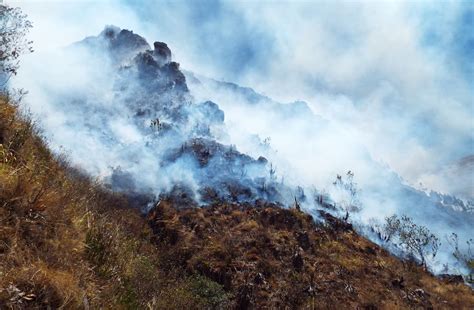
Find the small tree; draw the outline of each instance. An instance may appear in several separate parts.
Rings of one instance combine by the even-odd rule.
[[[455,258],[461,265],[469,270],[469,280],[473,281],[472,280],[472,275],[474,272],[474,254],[471,247],[472,247],[474,243],[473,239],[469,239],[466,243],[467,246],[463,249],[460,248],[459,243],[459,238],[456,233],[452,233],[451,235],[446,237],[447,242],[451,247],[453,252],[452,253]]]
[[[19,67],[19,57],[23,54],[33,52],[31,45],[32,41],[27,41],[26,36],[32,26],[26,15],[18,8],[14,8],[0,4],[0,90],[4,90],[5,86],[12,75],[16,75]]]
[[[269,173],[270,181],[272,182],[276,181],[277,176],[276,175],[276,167],[271,163],[270,162],[270,166]]]
[[[267,137],[263,140],[262,144],[264,148],[268,149],[270,148],[271,138],[269,137]]]
[[[386,222],[384,226],[384,240],[388,241],[391,240],[394,242],[398,241],[398,245],[413,257],[418,258],[423,266],[426,266],[426,259],[430,254],[433,258],[436,256],[438,249],[441,244],[438,238],[430,232],[428,228],[424,226],[415,224],[411,218],[407,216],[403,216],[399,219],[396,215],[386,218]]]
[[[336,203],[336,207],[346,212],[345,213],[344,219],[346,222],[349,218],[350,213],[359,212],[361,208],[360,202],[358,198],[359,188],[358,190],[357,185],[354,181],[354,173],[349,170],[346,174],[344,180],[341,175],[337,175],[336,179],[333,183],[337,191],[337,195],[340,200]]]
[[[401,224],[400,219],[395,215],[393,215],[389,217],[386,217],[386,222],[383,228],[383,234],[382,239],[387,242],[391,241],[392,238],[396,236],[400,229]]]

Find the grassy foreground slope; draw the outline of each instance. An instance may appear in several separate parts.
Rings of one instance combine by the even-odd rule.
[[[180,270],[161,268],[159,262],[161,254],[151,240],[152,233],[146,222],[137,211],[129,208],[124,197],[110,192],[78,172],[71,169],[63,159],[54,157],[38,134],[31,121],[18,116],[17,109],[6,97],[0,97],[0,308],[76,308],[174,308],[178,309],[220,307],[227,301],[227,296],[220,285],[204,277],[196,275],[188,275]]]
[[[29,119],[18,116],[17,108],[5,97],[0,97],[0,309],[62,308],[71,309],[142,309],[315,308],[441,308],[474,309],[474,293],[464,284],[443,282],[416,266],[398,260],[330,216],[327,225],[316,225],[309,216],[297,210],[285,210],[263,202],[252,205],[220,204],[206,208],[175,209],[171,200],[162,200],[145,218],[129,206],[126,197],[111,192],[68,165],[65,160],[52,155]]]

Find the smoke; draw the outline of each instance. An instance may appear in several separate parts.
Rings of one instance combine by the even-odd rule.
[[[262,2],[198,1],[192,5],[181,2],[162,2],[158,7],[154,1],[141,0],[121,2],[143,19],[141,27],[147,36],[158,37],[171,44],[184,68],[203,75],[248,86],[281,102],[290,102],[298,99],[306,101],[314,112],[358,134],[358,145],[362,142],[372,157],[398,173],[406,182],[420,189],[429,188],[440,192],[461,194],[464,199],[473,199],[472,179],[442,172],[473,152],[473,73],[472,48],[473,36],[471,31],[474,9],[470,2],[429,3],[425,2],[368,3],[352,2]],[[466,191],[466,181],[471,189]]]
[[[442,238],[452,232],[459,234],[463,240],[468,240],[471,234],[472,206],[454,197],[415,189],[387,164],[373,157],[367,145],[368,136],[363,132],[355,129],[353,124],[346,122],[338,122],[315,114],[306,103],[300,101],[284,104],[272,101],[247,89],[198,76],[199,82],[193,83],[195,75],[188,73],[188,79],[191,91],[200,100],[215,100],[225,112],[229,135],[225,143],[235,143],[239,149],[249,154],[263,154],[274,166],[278,174],[293,184],[301,184],[308,195],[312,193],[310,184],[317,188],[317,195],[328,194],[336,203],[347,199],[347,192],[342,192],[333,185],[337,174],[344,174],[349,170],[354,171],[358,198],[362,207],[362,211],[351,215],[353,221],[368,225],[375,222],[383,222],[385,217],[395,214],[404,214],[413,218],[418,224],[427,226]],[[438,271],[442,269],[442,263],[449,261],[453,265],[457,265],[449,255],[451,250],[445,241],[441,246],[439,260],[431,261],[431,267]],[[341,104],[340,113],[357,113],[347,98],[333,98],[331,104]],[[314,204],[308,207],[311,213],[314,209]],[[260,146],[265,139],[268,145]]]
[[[259,177],[272,178],[268,169],[275,169],[275,185],[289,202],[297,195],[296,186],[301,186],[307,199],[303,206],[313,213],[312,192],[336,196],[332,183],[337,175],[353,170],[364,209],[352,219],[367,224],[374,218],[380,220],[393,213],[410,215],[418,222],[443,235],[456,231],[462,240],[472,235],[472,214],[452,209],[466,207],[466,199],[474,199],[472,165],[473,141],[473,103],[472,34],[467,30],[472,23],[473,7],[468,2],[430,3],[287,2],[259,3],[220,1],[197,1],[192,3],[143,1],[62,2],[32,1],[12,3],[21,6],[33,21],[32,38],[35,42],[35,53],[25,58],[20,72],[13,85],[29,90],[28,107],[37,116],[54,150],[68,152],[73,163],[110,182],[117,188],[134,189],[156,195],[184,182],[198,197],[203,180],[210,180],[187,149],[171,164],[161,165],[169,155],[169,150],[176,150],[196,135],[195,126],[209,119],[201,113],[188,107],[183,108],[189,119],[179,125],[176,134],[160,136],[149,127],[153,115],[136,119],[130,106],[160,100],[141,95],[136,78],[117,81],[117,64],[107,56],[91,53],[79,47],[63,49],[73,42],[101,32],[105,24],[114,24],[142,35],[150,41],[159,40],[168,43],[175,59],[185,70],[191,97],[177,101],[198,104],[211,100],[225,113],[224,123],[214,122],[209,126],[211,138],[225,145],[235,145],[237,150],[254,158],[264,157],[269,161],[264,166],[250,162],[243,171],[224,171],[219,162],[211,162],[210,171],[233,177],[239,175],[245,184],[259,192]],[[229,80],[255,89],[245,89],[218,80]],[[443,260],[449,260],[449,248],[442,248]],[[128,90],[123,93],[117,92],[117,85],[126,85]],[[460,195],[465,201],[456,200],[450,194]],[[233,153],[215,146],[216,152]],[[441,259],[432,266],[440,270]],[[443,196],[430,190],[448,194]],[[212,180],[215,185],[223,180]]]
[[[462,69],[472,63],[471,46],[462,46],[463,42],[472,42],[472,36],[468,30],[464,35],[455,34],[466,28],[473,13],[471,6],[466,3],[436,6],[428,4],[390,3],[378,4],[348,3],[338,4],[302,3],[257,4],[239,3],[233,5],[251,26],[270,36],[273,43],[264,49],[254,48],[268,55],[264,65],[257,66],[255,71],[234,76],[229,79],[254,88],[284,102],[299,99],[307,101],[315,112],[360,134],[361,139],[372,156],[388,165],[411,184],[417,186],[428,181],[428,176],[433,175],[462,158],[472,154],[473,110],[472,76]],[[450,192],[442,183],[432,184],[435,189],[445,192]],[[446,28],[440,28],[436,22],[441,19],[446,22]],[[451,179],[448,183],[458,183],[461,188],[464,180]],[[467,197],[472,199],[472,190]]]

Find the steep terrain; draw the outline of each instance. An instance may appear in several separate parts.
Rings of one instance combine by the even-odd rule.
[[[0,308],[13,309],[76,308],[89,309],[139,309],[288,308],[390,308],[441,308],[472,309],[474,305],[473,291],[455,277],[440,280],[413,264],[401,261],[369,241],[357,235],[350,226],[325,213],[320,216],[326,221],[317,225],[310,216],[297,209],[282,209],[277,205],[259,200],[253,203],[219,203],[206,207],[190,207],[182,204],[178,209],[173,199],[181,198],[174,195],[164,196],[145,218],[129,206],[130,197],[111,192],[68,165],[64,158],[53,156],[29,119],[18,116],[17,108],[7,97],[0,97]]]
[[[204,208],[177,209],[167,201],[162,201],[147,215],[155,235],[154,240],[162,251],[166,251],[168,256],[163,263],[181,267],[189,272],[202,274],[221,284],[227,290],[231,292],[233,306],[241,309],[254,308],[280,309],[289,308],[319,309],[340,308],[390,309],[399,308],[445,308],[460,309],[474,306],[474,293],[458,278],[449,276],[444,283],[413,263],[400,261],[373,243],[357,235],[350,226],[326,213],[321,213],[326,220],[324,224],[315,224],[311,216],[296,209],[283,209],[275,205],[262,202],[254,204],[218,204]]]
[[[69,90],[60,89],[61,97],[52,96],[58,111],[67,121],[60,127],[68,132],[68,139],[63,140],[53,137],[53,141],[67,146],[70,142],[69,138],[82,138],[89,142],[67,148],[79,163],[85,155],[77,156],[83,152],[94,153],[90,161],[80,164],[92,174],[106,176],[113,189],[149,196],[151,202],[156,195],[178,190],[186,192],[190,199],[206,204],[215,200],[232,201],[251,201],[258,198],[274,201],[293,201],[291,195],[281,195],[289,187],[278,184],[276,178],[270,179],[271,164],[261,156],[254,158],[237,150],[235,146],[221,143],[220,138],[226,135],[225,115],[217,103],[207,100],[198,102],[189,91],[185,77],[178,63],[172,60],[171,50],[164,42],[154,42],[153,48],[140,36],[129,30],[108,26],[97,36],[87,38],[70,46],[65,53],[70,58],[78,57],[76,62],[89,69],[88,75],[102,77],[89,80],[90,87]],[[72,114],[68,111],[69,105],[76,112]],[[90,88],[98,91],[93,97]],[[100,70],[96,69],[97,64],[103,65]],[[103,157],[110,159],[105,165]],[[59,91],[53,88],[52,93]]]
[[[131,309],[151,307],[163,309],[208,308],[225,303],[227,296],[220,285],[204,277],[162,267],[159,260],[162,254],[151,241],[153,233],[137,210],[131,208],[125,196],[111,192],[71,167],[64,158],[53,156],[30,120],[18,116],[16,106],[5,97],[0,97],[0,309],[37,309],[56,308],[78,309],[120,308]]]

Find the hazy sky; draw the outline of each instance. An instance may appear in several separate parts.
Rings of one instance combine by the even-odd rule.
[[[389,166],[412,184],[422,183],[426,186],[446,192],[456,192],[455,187],[473,182],[471,170],[460,179],[454,167],[460,159],[473,154],[474,80],[474,6],[472,1],[409,1],[166,1],[144,0],[102,1],[6,1],[21,6],[33,21],[34,27],[31,34],[38,52],[56,49],[88,36],[98,34],[107,23],[130,29],[145,36],[150,43],[156,40],[167,42],[183,68],[215,78],[234,82],[251,87],[275,99],[288,102],[300,99],[306,100],[315,112],[341,126],[349,127],[364,144],[373,158]]]

